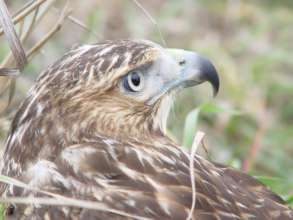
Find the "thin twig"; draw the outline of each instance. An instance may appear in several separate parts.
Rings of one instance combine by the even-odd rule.
[[[16,82],[16,78],[10,78],[11,81],[10,82],[8,97],[7,106],[4,110],[5,111],[7,110],[11,103],[15,93]]]
[[[160,28],[157,22],[156,21],[151,15],[142,5],[138,0],[132,0],[138,8],[142,10],[142,11],[151,22],[156,28],[158,32],[163,45],[166,47],[167,47],[167,45]]]
[[[41,46],[42,48],[45,43],[57,32],[61,29],[63,23],[65,18],[69,16],[69,14],[73,11],[67,6],[65,6],[63,10],[59,19],[54,27],[42,38],[39,42],[35,44],[35,46],[30,49],[27,54],[29,60],[31,60],[36,51],[40,50]]]
[[[12,19],[12,21],[14,25],[18,23],[22,20],[29,14],[42,4],[48,0],[38,0],[36,1],[34,1],[34,3],[27,6],[29,7],[22,7],[25,9],[21,11]],[[0,37],[3,33],[3,29],[1,29],[0,32]]]
[[[24,28],[24,22],[25,24],[24,20],[21,20],[19,24],[18,36],[21,36],[23,32]]]
[[[39,11],[39,7],[37,7],[34,12],[33,17],[31,20],[31,21],[28,28],[27,27],[27,31],[25,32],[24,36],[21,37],[22,42],[25,42],[27,39],[30,33],[32,33],[32,32],[34,28],[34,24],[35,26],[36,21]]]
[[[257,131],[256,131],[254,139],[250,149],[248,155],[243,162],[242,166],[242,170],[245,172],[249,172],[252,168],[258,155],[260,152],[262,147],[262,143],[268,127],[267,116],[267,112],[263,112],[263,117],[260,119],[259,120]]]
[[[5,85],[0,87],[3,87],[1,88],[0,89],[0,97],[4,94],[9,86],[9,83],[2,83],[2,82],[0,83]],[[4,82],[7,81],[9,81],[10,78],[6,77],[1,77],[0,79],[2,80],[4,78],[5,79]],[[0,112],[0,116],[2,112],[2,111],[1,109]]]
[[[96,32],[92,30],[85,24],[77,18],[71,15],[70,15],[65,19],[67,19],[74,24],[86,31],[93,35],[97,38],[101,38],[100,37]],[[59,13],[59,9],[55,8],[54,9],[55,12]]]
[[[23,7],[22,7],[15,12],[12,16],[14,18],[20,13],[24,11],[25,9],[31,5],[36,2],[36,0],[32,0],[28,2],[23,5]]]

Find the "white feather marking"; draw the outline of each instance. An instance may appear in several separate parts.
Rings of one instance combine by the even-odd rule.
[[[211,173],[215,176],[220,176],[220,175],[217,171],[213,170],[211,170]]]
[[[126,204],[132,207],[135,207],[136,203],[136,201],[132,199],[129,199],[125,201]]]
[[[160,202],[160,206],[167,215],[171,216],[171,214],[169,204],[170,203],[166,202],[162,201],[164,202]]]
[[[236,202],[237,206],[239,206],[239,207],[247,209],[248,207],[243,204],[239,202]]]
[[[14,134],[13,136],[14,136],[16,140],[17,140],[21,143],[23,138],[26,134],[26,131],[30,128],[31,124],[31,121],[27,121],[26,123],[22,124]]]
[[[111,62],[108,66],[107,70],[104,72],[107,72],[114,66],[117,61],[118,61],[119,57],[121,57],[121,55],[115,55],[117,56],[113,56],[111,59]]]
[[[44,108],[45,107],[41,104],[39,103],[38,102],[37,107],[36,115],[39,116],[42,112]]]
[[[169,114],[173,101],[172,96],[170,95],[166,95],[162,100],[160,104],[160,106],[156,115],[155,114],[154,123],[154,127],[155,129],[160,128],[160,130],[164,133],[166,133],[167,123],[167,121]]]
[[[106,144],[111,146],[112,145],[118,142],[112,139],[103,139],[103,142],[106,143]]]
[[[119,167],[121,171],[122,171],[128,176],[133,179],[139,179],[140,175],[141,176],[143,175],[137,172],[132,169],[131,169],[124,164],[123,163],[119,163]]]
[[[43,160],[39,160],[35,165],[30,167],[25,175],[30,179],[29,186],[33,188],[40,188],[40,187],[50,183],[51,182],[57,182],[61,183],[65,186],[63,187],[69,188],[70,186],[69,182],[57,171],[57,168],[55,164],[49,161]]]
[[[127,51],[124,55],[124,57],[123,62],[121,66],[123,66],[128,65],[132,57],[132,54],[128,52]]]
[[[236,214],[221,211],[216,212],[218,213],[223,217],[227,217],[237,220],[235,219],[240,219],[240,217],[235,215]]]
[[[143,152],[141,150],[134,148],[131,150],[135,151],[135,152],[137,156],[137,158],[142,166],[145,167],[145,165],[144,160],[148,160],[151,165],[153,160],[152,158],[147,156],[146,158],[146,155],[148,154],[143,154]]]
[[[87,83],[88,84],[93,81],[95,73],[95,66],[93,65],[91,65],[88,76]]]
[[[95,47],[94,45],[84,45],[80,47],[79,47],[74,51],[76,51],[70,58],[65,60],[65,62],[68,61],[66,62],[71,62],[82,56],[82,55],[91,49]]]
[[[176,159],[173,159],[168,157],[161,153],[157,152],[157,153],[160,157],[161,161],[162,160],[166,163],[168,163],[174,165],[176,164]]]
[[[231,205],[229,204],[231,204],[230,201],[229,201],[225,199],[220,196],[217,196],[217,199],[225,204]]]
[[[227,192],[231,195],[233,195],[233,192],[231,190],[227,189]]]
[[[87,155],[97,152],[97,149],[96,149],[92,147],[86,147],[78,148],[79,145],[76,145],[65,149],[61,154],[61,158],[65,161],[72,167],[75,172],[78,172],[81,166],[81,163],[86,156]]]
[[[101,56],[102,56],[108,53],[115,47],[117,46],[115,45],[110,46],[105,47],[105,49],[104,49],[101,51],[100,51],[98,55]]]

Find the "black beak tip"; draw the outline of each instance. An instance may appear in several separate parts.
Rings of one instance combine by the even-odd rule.
[[[206,81],[210,82],[213,87],[213,96],[215,97],[218,93],[220,85],[220,82],[218,73],[216,69],[212,63],[207,59],[206,58],[202,58],[201,65],[202,79]]]
[[[212,80],[210,80],[211,85],[212,83],[213,89],[213,95],[214,97],[218,94],[220,85],[220,82],[219,77],[217,71],[216,71],[214,75]]]

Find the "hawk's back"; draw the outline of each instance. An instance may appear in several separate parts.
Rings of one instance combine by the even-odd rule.
[[[41,192],[36,192],[11,186],[6,196],[29,198],[29,196],[51,198],[56,199],[56,204],[61,201],[70,205],[64,206],[51,204],[47,205],[39,205],[35,204],[27,206],[15,204],[15,209],[11,217],[23,219],[166,219],[186,219],[192,207],[192,192],[188,154],[164,137],[153,143],[143,143],[136,140],[130,141],[124,143],[106,138],[98,137],[94,140],[86,140],[82,143],[67,147],[52,160],[41,159],[33,162],[27,170],[22,172],[20,179],[32,188],[55,194],[50,196]],[[196,204],[191,219],[278,219],[283,220],[292,219],[292,211],[287,208],[279,197],[271,192],[263,185],[251,177],[238,171],[211,163],[197,155],[194,159],[194,168],[196,191]],[[77,199],[87,202],[79,207],[67,198]],[[89,206],[88,201],[94,202]]]

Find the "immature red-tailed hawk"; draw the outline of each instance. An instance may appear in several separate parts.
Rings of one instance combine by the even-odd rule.
[[[8,186],[3,184],[1,188],[2,197],[15,201],[17,196],[20,203],[15,202],[7,206],[7,218],[24,219],[144,219],[187,219],[191,212],[190,219],[203,220],[276,219],[280,220],[293,219],[293,213],[278,196],[269,191],[266,187],[251,177],[236,170],[215,164],[199,156],[194,157],[194,178],[197,197],[193,197],[189,167],[190,157],[183,149],[166,136],[166,122],[173,95],[180,89],[209,81],[217,93],[219,82],[216,70],[208,60],[194,53],[177,49],[166,49],[148,41],[126,40],[118,40],[80,47],[69,52],[41,75],[23,103],[14,118],[3,157],[2,173],[27,184],[26,188],[13,185]],[[192,198],[196,198],[195,208],[192,210]],[[84,201],[75,203],[72,198]],[[32,204],[24,204],[29,198]]]

